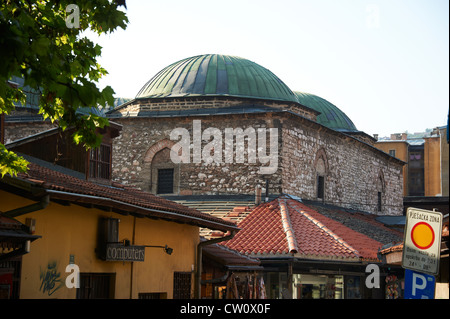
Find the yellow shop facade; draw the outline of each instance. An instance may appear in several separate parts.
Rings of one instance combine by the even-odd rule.
[[[98,298],[132,299],[143,298],[194,298],[195,281],[199,266],[197,260],[199,248],[199,226],[232,233],[238,230],[234,223],[225,221],[136,189],[114,184],[102,185],[80,178],[64,168],[37,160],[30,163],[28,172],[14,177],[6,176],[0,180],[0,214],[18,221],[27,227],[29,234],[40,237],[28,243],[28,250],[11,258],[20,263],[20,272],[15,289],[20,299],[51,298],[73,299]],[[13,248],[3,247],[0,254],[5,256]],[[3,258],[3,265],[7,264],[7,258]]]

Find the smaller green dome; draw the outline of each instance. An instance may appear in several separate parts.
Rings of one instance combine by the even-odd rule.
[[[226,96],[286,101],[298,103],[296,96],[278,77],[269,70],[249,60],[239,57],[216,54],[207,54],[187,58],[167,66],[146,83],[138,93],[136,98],[152,98],[206,96]]]
[[[317,122],[329,128],[339,131],[358,131],[354,124],[346,114],[337,107],[331,103],[324,99],[318,96],[312,94],[301,92],[293,92],[296,94],[299,103],[321,113],[321,114],[317,116]]]

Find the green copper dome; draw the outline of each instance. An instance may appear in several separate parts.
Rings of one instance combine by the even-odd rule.
[[[317,118],[318,123],[335,130],[342,131],[358,131],[354,124],[347,116],[347,115],[334,105],[326,100],[318,96],[312,94],[301,92],[293,92],[297,95],[298,101],[301,104],[317,111],[321,113]]]
[[[143,86],[135,98],[155,98],[201,96],[227,96],[285,101],[298,103],[296,96],[277,76],[267,69],[249,60],[233,56],[213,54],[208,54],[187,58],[172,64],[162,70]]]

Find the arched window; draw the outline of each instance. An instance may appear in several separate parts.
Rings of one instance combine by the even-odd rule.
[[[173,163],[170,154],[172,152],[171,148],[175,143],[172,141],[167,139],[163,139],[150,147],[147,151],[144,157],[144,162],[147,163],[146,168],[150,170],[149,190],[155,194],[178,194],[180,187],[180,164]]]
[[[378,212],[382,212],[383,208],[384,195],[385,191],[385,184],[384,175],[382,171],[380,170],[378,174],[376,186],[377,188],[377,210]]]
[[[179,183],[179,165],[172,162],[170,158],[170,154],[171,150],[169,148],[165,148],[154,155],[152,160],[151,167],[151,175],[152,193],[159,194],[171,194],[178,193]]]
[[[328,162],[325,150],[322,148],[317,151],[315,160],[314,164],[315,170],[315,182],[316,198],[323,201],[325,200],[326,192],[325,193],[326,187],[325,189],[326,178],[328,174]]]

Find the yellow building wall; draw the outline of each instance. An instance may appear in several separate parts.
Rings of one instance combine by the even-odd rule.
[[[440,164],[441,160],[440,151],[440,138],[438,137],[425,138],[424,155],[424,182],[425,196],[434,196],[441,195],[441,168]]]
[[[116,273],[115,292],[115,299],[138,298],[138,293],[149,293],[153,292],[166,293],[168,298],[173,298],[173,280],[174,272],[192,272],[191,284],[193,288],[194,279],[193,270],[195,263],[196,248],[199,241],[199,231],[198,227],[166,221],[138,218],[107,212],[93,208],[86,208],[76,205],[64,206],[51,201],[46,209],[16,217],[20,222],[25,223],[26,218],[32,218],[36,220],[36,229],[35,234],[43,237],[31,243],[31,251],[22,257],[22,271],[20,293],[20,298],[26,299],[43,298],[60,298],[69,299],[76,298],[76,289],[70,289],[66,287],[65,280],[70,273],[65,272],[66,267],[69,263],[71,254],[81,273]],[[104,261],[98,258],[96,254],[98,227],[100,217],[120,218],[119,229],[119,240],[128,239],[133,244],[134,233],[134,245],[155,245],[162,246],[167,245],[173,249],[172,255],[166,254],[162,248],[145,248],[145,258],[143,262]],[[31,204],[34,202],[12,194],[0,191],[0,211],[6,211]]]
[[[441,180],[442,196],[449,196],[449,144],[447,141],[447,128],[445,127],[440,129],[440,135],[441,137],[440,141],[441,169]]]
[[[391,149],[397,151],[395,157],[407,163],[408,163],[408,144],[404,141],[392,141],[386,142],[379,142],[374,144],[375,147],[379,149],[388,154]],[[408,191],[408,164],[404,164],[402,173],[403,175],[403,195],[407,197]]]

